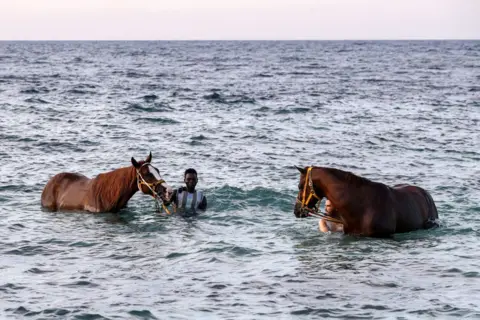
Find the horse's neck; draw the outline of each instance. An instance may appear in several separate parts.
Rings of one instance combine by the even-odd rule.
[[[103,210],[108,211],[116,209],[119,209],[125,205],[128,201],[138,190],[136,175],[136,170],[131,166],[127,167],[121,168],[105,173],[99,175],[93,179],[94,187],[92,188],[96,198],[100,200],[102,206],[104,206]]]
[[[346,175],[347,173],[339,174],[333,174],[328,168],[319,168],[313,172],[312,179],[318,181],[317,186],[322,190],[326,197],[326,198],[330,200],[335,208],[344,211],[358,211],[361,200],[362,189],[347,181],[339,175]]]

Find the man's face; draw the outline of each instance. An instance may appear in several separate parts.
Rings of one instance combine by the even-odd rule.
[[[185,177],[184,183],[185,182],[188,189],[194,189],[197,183],[197,177],[196,175],[191,173],[187,173]]]
[[[325,204],[325,211],[328,213],[332,213],[333,211],[333,207],[330,201],[328,199]]]

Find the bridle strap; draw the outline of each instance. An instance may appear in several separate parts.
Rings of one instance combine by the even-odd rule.
[[[313,189],[313,184],[311,175],[312,167],[308,167],[304,186],[303,191],[302,204],[302,208],[306,207],[310,201],[312,197],[314,197],[318,200],[320,201],[321,199],[315,192],[314,187]],[[310,193],[308,197],[308,199],[306,199],[306,190],[307,184],[310,188]]]
[[[154,189],[159,184],[165,183],[165,180],[162,179],[154,182],[155,183],[149,183],[145,181],[138,168],[137,170],[136,168],[137,178],[137,186],[140,191],[141,189],[141,185],[144,185],[148,187],[148,188],[152,193],[152,197],[154,197],[157,202],[161,202],[161,204],[163,208],[167,214],[171,214],[170,212],[163,202],[158,194]],[[149,165],[149,163],[145,163],[139,168],[141,168],[146,165]],[[158,200],[160,199],[161,201]]]
[[[313,186],[312,173],[312,167],[308,167],[307,170],[305,182],[303,190],[303,194],[301,204],[301,210],[307,211],[308,216],[319,217],[328,221],[336,223],[343,224],[343,221],[329,216],[325,213],[321,213],[318,206],[321,200],[321,198],[316,194]],[[319,201],[315,208],[313,209],[308,208],[308,204],[313,196]],[[307,185],[310,187],[310,192],[307,199],[306,193]],[[300,202],[298,198],[297,197],[297,202]]]

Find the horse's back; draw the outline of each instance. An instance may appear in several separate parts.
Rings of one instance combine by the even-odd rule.
[[[41,198],[41,206],[54,211],[60,209],[61,205],[59,201],[63,196],[66,191],[68,191],[71,186],[75,184],[82,184],[88,181],[90,179],[83,175],[75,173],[64,172],[55,175],[48,181],[43,190]]]

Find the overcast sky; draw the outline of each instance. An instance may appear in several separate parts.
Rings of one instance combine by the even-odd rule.
[[[290,39],[294,40],[311,39],[480,39],[480,0],[0,0],[0,40],[190,40],[213,39],[225,40]]]

